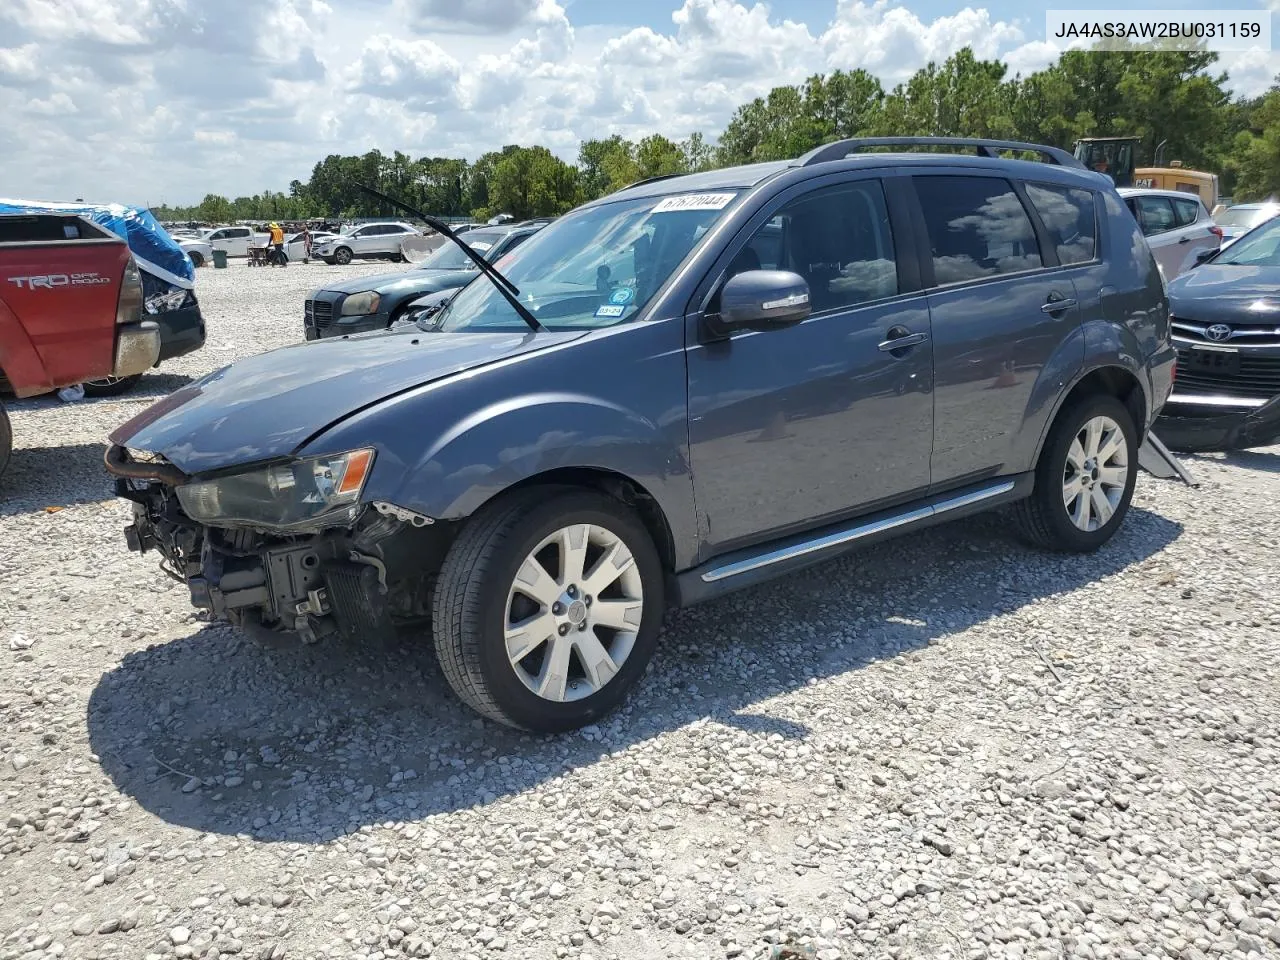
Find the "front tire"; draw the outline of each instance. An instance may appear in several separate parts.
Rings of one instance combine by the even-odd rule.
[[[137,374],[125,377],[109,377],[97,380],[83,382],[85,395],[89,397],[109,397],[121,395],[133,389],[141,380],[143,374]]]
[[[1111,539],[1122,524],[1133,495],[1138,468],[1138,433],[1127,407],[1112,395],[1087,396],[1059,413],[1037,464],[1033,494],[1013,507],[1022,537],[1034,546],[1061,552],[1084,553],[1095,551]]]
[[[187,253],[194,267],[198,269],[204,266],[204,257],[198,252],[191,251]]]
[[[333,253],[333,261],[340,265],[349,265],[353,258],[352,251],[346,247],[340,247]]]
[[[655,649],[664,606],[662,565],[647,530],[635,515],[617,500],[594,491],[570,490],[558,493],[544,489],[526,491],[489,506],[470,521],[452,546],[439,575],[434,600],[433,621],[435,648],[444,674],[458,697],[482,715],[510,726],[538,732],[560,732],[585,726],[616,708],[642,674]]]

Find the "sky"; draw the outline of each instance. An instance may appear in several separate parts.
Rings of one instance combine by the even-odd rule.
[[[207,192],[233,196],[285,189],[327,155],[400,150],[413,156],[476,156],[507,143],[542,144],[573,161],[581,140],[618,133],[633,139],[658,131],[678,141],[696,130],[714,138],[740,104],[777,86],[833,69],[865,68],[890,88],[927,63],[970,45],[980,57],[1003,59],[1014,73],[1043,68],[1058,54],[1045,39],[1044,7],[1008,0],[963,7],[934,0],[773,0],[767,4],[728,0],[1,0],[0,16],[0,194],[33,199],[76,199],[157,205],[196,203]],[[1266,89],[1280,69],[1277,52],[1222,54],[1234,91],[1254,94]],[[1227,0],[1231,8],[1280,10],[1280,0]],[[1206,9],[1206,3],[1161,0],[1128,7]],[[1116,4],[1069,0],[1054,7],[1116,9]]]

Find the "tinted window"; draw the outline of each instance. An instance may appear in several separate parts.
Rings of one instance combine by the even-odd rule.
[[[1055,185],[1027,183],[1026,188],[1028,196],[1045,226],[1055,246],[1059,262],[1065,265],[1087,262],[1095,258],[1096,226],[1093,192],[1088,190],[1068,188]]]
[[[1186,226],[1196,222],[1200,213],[1200,202],[1193,200],[1187,200],[1177,199],[1172,201],[1175,209],[1176,221],[1178,226]]]
[[[247,228],[239,228],[230,232],[230,236],[236,238],[246,238],[251,236],[251,231]]]
[[[1143,196],[1135,198],[1136,209],[1135,213],[1143,233],[1147,235],[1151,235],[1167,231],[1174,228],[1176,222],[1172,205],[1167,198]]]
[[[899,291],[890,222],[880,181],[865,181],[817,190],[787,203],[768,223],[763,224],[730,266],[730,274],[752,269],[781,269],[795,272],[807,280],[814,312],[841,308],[894,295]]]
[[[1038,268],[1043,265],[1031,221],[1011,185],[1003,179],[970,177],[937,176],[914,178],[924,214],[932,255],[936,284],[947,284]]]

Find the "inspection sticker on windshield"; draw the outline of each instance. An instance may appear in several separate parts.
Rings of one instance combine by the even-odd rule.
[[[709,193],[707,194],[694,194],[666,197],[649,212],[654,213],[683,211],[690,210],[719,210],[723,208],[734,199],[735,193]]]
[[[624,305],[610,304],[599,306],[595,313],[595,317],[606,318],[620,318],[624,313],[626,308]]]
[[[613,290],[609,298],[609,303],[615,305],[627,305],[634,299],[635,291],[629,287],[620,287]]]

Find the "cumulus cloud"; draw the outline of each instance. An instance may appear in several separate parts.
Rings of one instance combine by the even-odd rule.
[[[1002,57],[1013,72],[1030,73],[1056,57],[1035,26],[1002,20],[976,5],[931,18],[891,0],[828,0],[823,19],[790,20],[756,0],[669,0],[669,20],[644,26],[575,26],[569,0],[152,0],[0,0],[0,147],[11,192],[52,197],[91,194],[124,201],[194,202],[209,191],[234,195],[281,188],[329,153],[400,150],[410,154],[474,156],[507,143],[541,143],[571,159],[581,139],[618,133],[637,138],[659,130],[676,139],[696,130],[714,135],[743,101],[824,70],[864,67],[890,87],[929,61],[940,61],[967,44],[981,57]],[[1252,93],[1267,88],[1280,65],[1275,53],[1223,55],[1235,89]]]
[[[490,34],[505,34],[532,23],[554,19],[558,12],[563,17],[563,10],[552,0],[408,0],[409,22],[413,29],[424,32],[448,32]]]

